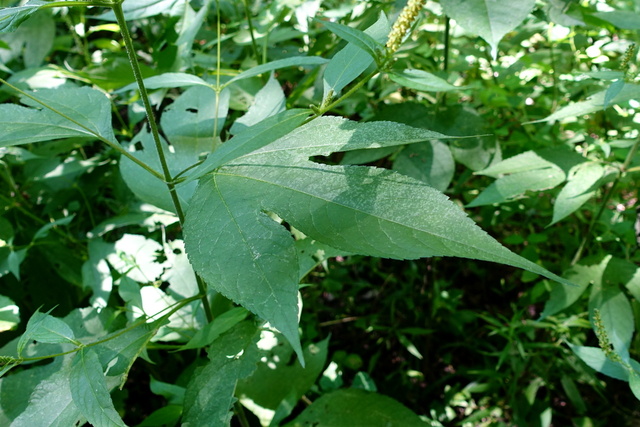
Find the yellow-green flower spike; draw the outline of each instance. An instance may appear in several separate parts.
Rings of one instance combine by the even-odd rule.
[[[388,53],[393,54],[400,46],[403,39],[417,18],[426,1],[427,0],[409,0],[407,4],[403,9],[393,26],[388,38],[386,45]]]

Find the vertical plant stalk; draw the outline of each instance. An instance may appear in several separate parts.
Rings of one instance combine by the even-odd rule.
[[[165,181],[171,196],[180,224],[183,225],[185,217],[170,170],[169,170],[154,114],[143,80],[130,33],[125,19],[123,10],[120,2],[117,2],[112,5],[112,9],[115,15],[122,35],[129,60],[145,109],[148,122],[156,147]],[[210,323],[213,319],[210,305],[207,297],[206,284],[199,275],[196,274],[196,280],[199,290],[202,295],[201,299],[207,319]]]
[[[620,169],[620,174],[616,178],[604,196],[597,214],[593,217],[589,225],[571,262],[572,267],[578,262],[582,256],[585,246],[592,233],[596,223],[597,223],[604,212],[614,192],[622,177],[626,172],[638,151],[640,147],[640,137],[636,139]]]
[[[248,0],[243,0],[243,3],[247,20],[249,30],[252,43],[252,48],[253,48],[256,59],[260,60],[261,56],[260,56],[258,47],[254,35],[254,29],[251,17],[251,11],[248,4]],[[220,15],[219,8],[218,10],[218,18]]]

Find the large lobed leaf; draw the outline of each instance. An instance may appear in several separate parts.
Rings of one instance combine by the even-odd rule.
[[[189,208],[185,225],[185,244],[194,269],[218,291],[267,320],[282,332],[301,357],[297,326],[297,297],[298,283],[296,251],[290,233],[266,213],[274,213],[311,238],[344,251],[366,255],[403,259],[437,256],[453,256],[497,262],[525,269],[563,283],[568,282],[537,265],[509,251],[477,226],[461,209],[443,194],[424,183],[391,171],[368,167],[318,164],[308,160],[312,155],[328,155],[333,152],[398,145],[447,137],[438,133],[389,122],[354,123],[340,118],[328,117],[315,120],[267,146],[232,160],[201,180]]]

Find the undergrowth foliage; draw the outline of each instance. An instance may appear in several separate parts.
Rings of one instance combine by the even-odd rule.
[[[636,214],[640,165],[637,109],[640,97],[636,49],[640,6],[624,1],[409,0],[405,7],[380,2],[173,0],[6,1],[0,2],[0,97],[0,314],[0,424],[13,426],[78,425],[292,426],[535,425],[597,425],[608,417],[624,423],[640,416],[634,408],[640,398],[640,367],[634,326],[640,305],[640,214]]]

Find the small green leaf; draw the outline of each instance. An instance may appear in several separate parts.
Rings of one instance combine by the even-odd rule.
[[[404,70],[400,72],[396,71],[389,73],[389,78],[400,85],[415,90],[427,92],[444,92],[453,90],[464,89],[464,87],[458,87],[451,84],[445,80],[432,74],[422,70]]]
[[[577,264],[562,275],[578,286],[565,286],[561,284],[555,283],[552,286],[550,297],[545,304],[540,320],[557,313],[568,307],[576,301],[584,292],[591,283],[599,283],[607,264],[607,262],[590,266]]]
[[[602,322],[610,341],[614,348],[615,352],[621,356],[624,360],[628,359],[631,340],[633,335],[635,322],[631,305],[628,299],[618,286],[617,284],[611,285],[604,281],[600,284],[596,283],[592,289],[589,304],[590,316],[596,308],[600,311]],[[607,257],[604,261],[608,262],[611,257]]]
[[[230,133],[234,135],[254,125],[267,118],[275,115],[284,111],[286,107],[286,98],[278,80],[271,74],[269,80],[265,85],[255,96],[253,101],[246,114],[236,120],[230,129]]]
[[[76,345],[80,345],[80,343],[74,339],[74,334],[71,328],[62,320],[49,315],[50,309],[48,313],[43,313],[37,310],[28,321],[25,333],[21,337],[17,346],[17,352],[20,356],[22,351],[29,341],[34,340],[45,343],[72,343]]]
[[[441,3],[445,13],[465,29],[482,37],[491,47],[491,53],[494,60],[497,55],[498,44],[503,37],[523,22],[535,6],[536,0],[520,0],[516,1],[508,0],[442,0]]]
[[[625,81],[622,79],[618,79],[611,83],[610,87],[606,91],[603,103],[603,107],[604,109],[608,108],[613,99],[621,92],[625,85]]]
[[[596,93],[592,95],[585,101],[577,102],[564,107],[545,118],[531,123],[544,122],[553,122],[567,118],[585,115],[605,109],[605,98],[607,97],[608,89]],[[610,105],[627,103],[630,100],[640,98],[640,85],[625,83],[620,92],[609,101]]]
[[[378,58],[379,54],[383,47],[383,44],[378,41],[365,32],[340,24],[325,20],[326,21],[315,20],[320,23],[321,23],[332,32],[343,39],[353,44],[366,52],[375,60]]]
[[[384,395],[370,392],[363,390],[351,388],[352,389],[342,389],[322,396],[306,409],[293,421],[287,424],[286,427],[320,426],[343,427],[363,426],[372,427],[423,427],[427,425],[413,412],[395,400]]]
[[[443,192],[447,189],[453,178],[455,169],[455,165],[453,157],[447,145],[437,140],[413,144],[407,146],[396,156],[393,165],[393,169],[401,173],[416,179],[422,181]]]
[[[269,332],[263,332],[258,346],[261,350],[261,357],[256,370],[247,378],[238,382],[237,392],[240,402],[260,418],[262,425],[279,425],[281,421],[289,415],[300,399],[313,385],[324,368],[328,352],[328,338],[318,343],[307,346],[304,350],[305,367],[303,368],[299,360],[290,363],[293,351],[290,345],[281,342],[283,337]]]
[[[205,347],[214,342],[219,336],[227,331],[246,318],[248,314],[247,310],[241,307],[235,307],[218,316],[210,323],[203,328],[197,331],[191,340],[179,349],[182,350]]]
[[[344,48],[335,54],[325,69],[324,74],[324,92],[323,99],[327,99],[329,94],[339,95],[343,88],[354,80],[368,68],[373,64],[374,60],[367,51],[363,50],[355,44],[350,43]],[[380,18],[364,32],[378,42],[384,42],[390,30],[388,21],[384,14],[380,14]]]
[[[75,404],[83,415],[93,426],[99,427],[125,426],[114,406],[107,388],[105,377],[102,366],[95,352],[89,349],[81,349],[75,357],[71,367],[70,381],[71,393]]]
[[[567,183],[559,193],[554,204],[552,221],[549,225],[557,223],[580,208],[585,203],[594,196],[599,187],[601,178],[605,175],[605,168],[598,163],[592,162],[588,162],[578,166],[569,178]]]
[[[264,64],[259,65],[242,72],[226,82],[223,86],[227,86],[234,82],[256,76],[283,68],[294,66],[310,66],[321,65],[329,62],[327,59],[319,57],[309,56],[296,56],[278,60],[277,60]]]
[[[213,95],[212,85],[201,78],[192,74],[182,73],[164,73],[159,75],[150,77],[144,79],[144,84],[146,89],[173,88],[181,87],[202,86],[212,89],[211,95]],[[132,83],[115,91],[117,92],[121,92],[138,89],[137,83]]]
[[[58,226],[62,225],[66,225],[70,223],[74,218],[76,214],[73,214],[68,216],[46,224],[39,229],[38,230],[33,237],[34,241],[38,239],[46,237],[49,233],[50,230]]]
[[[26,4],[16,7],[8,7],[0,10],[0,33],[10,32],[16,30],[21,23],[34,13],[42,6],[48,3],[44,1],[34,0],[29,0]]]
[[[183,423],[183,427],[216,426],[229,426],[232,415],[230,410],[236,399],[234,395],[237,381],[247,376],[253,372],[259,359],[260,353],[256,351],[255,344],[261,332],[252,322],[245,321],[237,325],[213,344],[208,351],[209,362],[202,367],[196,369],[187,387],[185,394]]]

